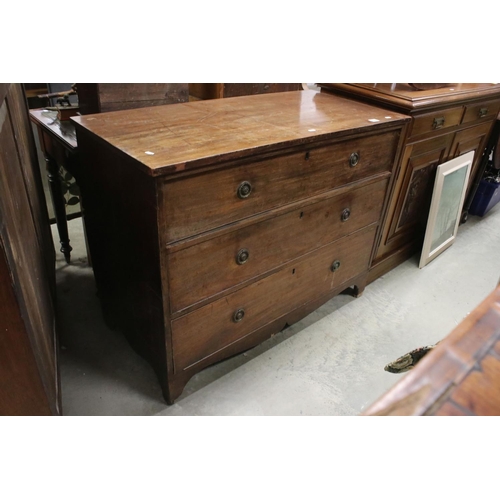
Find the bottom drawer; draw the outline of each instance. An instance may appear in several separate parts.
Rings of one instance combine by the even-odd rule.
[[[376,228],[376,224],[310,253],[275,273],[242,289],[172,321],[172,340],[175,371],[183,370],[210,356],[290,311],[326,294],[331,290],[368,269]]]

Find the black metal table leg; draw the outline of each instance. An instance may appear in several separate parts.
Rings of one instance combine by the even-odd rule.
[[[59,175],[59,169],[57,163],[51,158],[47,157],[45,158],[49,184],[54,212],[61,245],[60,251],[64,254],[66,262],[70,263],[70,256],[72,249],[69,243],[70,243],[67,223],[65,203],[61,182]]]

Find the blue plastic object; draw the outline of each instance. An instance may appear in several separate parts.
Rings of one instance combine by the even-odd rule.
[[[481,180],[469,210],[469,214],[480,216],[483,216],[500,201],[500,182],[496,182],[491,180]]]

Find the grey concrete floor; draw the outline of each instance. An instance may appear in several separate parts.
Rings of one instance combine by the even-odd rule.
[[[470,216],[467,223],[459,227],[457,239],[449,249],[423,269],[418,269],[418,255],[412,258],[368,286],[362,296],[356,299],[343,295],[334,298],[307,317],[255,348],[204,370],[191,379],[180,398],[171,407],[165,404],[155,375],[149,364],[136,354],[121,335],[107,328],[102,320],[92,269],[88,266],[81,219],[69,221],[69,232],[73,248],[71,264],[66,264],[62,255],[57,251],[58,310],[60,319],[61,347],[60,363],[63,415],[158,415],[162,416],[241,415],[303,415],[356,416],[404,376],[387,373],[383,369],[386,363],[414,348],[437,341],[445,336],[495,288],[500,276],[500,203],[483,218]],[[59,248],[56,227],[52,226],[55,244]]]

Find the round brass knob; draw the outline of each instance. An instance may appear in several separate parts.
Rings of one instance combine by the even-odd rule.
[[[333,272],[337,271],[340,267],[341,264],[340,261],[337,260],[332,263],[331,270]]]
[[[244,248],[240,250],[239,251],[236,256],[236,261],[238,265],[241,265],[247,262],[249,258],[249,253],[248,249]]]
[[[351,209],[347,208],[343,210],[341,214],[341,221],[344,222],[348,220],[351,214],[350,210]]]
[[[244,308],[243,310],[242,308],[236,310],[233,315],[233,321],[236,322],[240,322],[243,318],[245,314]]]
[[[349,159],[349,163],[351,167],[355,167],[358,163],[360,158],[360,154],[355,152],[351,154]]]
[[[252,185],[247,181],[243,181],[239,186],[237,190],[237,194],[239,198],[243,199],[248,197],[251,193],[252,189]]]

